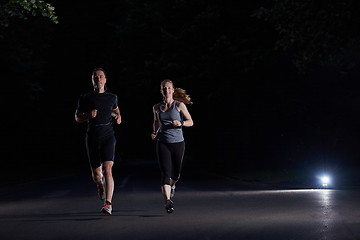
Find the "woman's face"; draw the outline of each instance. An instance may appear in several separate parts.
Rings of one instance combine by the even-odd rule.
[[[165,82],[162,87],[162,92],[163,96],[167,98],[171,98],[174,92],[173,84],[170,82]]]
[[[106,82],[106,77],[104,72],[100,70],[96,71],[93,75],[92,82],[93,80],[93,86],[99,89],[101,89],[105,86]]]

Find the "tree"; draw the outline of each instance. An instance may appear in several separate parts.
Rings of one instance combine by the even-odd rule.
[[[359,2],[350,0],[338,1],[287,0],[275,0],[258,9],[253,15],[268,23],[279,34],[274,49],[286,54],[301,73],[308,72],[310,65],[327,66],[340,68],[347,70],[356,66],[359,61],[357,57],[359,50],[358,46],[359,42],[358,26],[360,19],[358,15]]]
[[[0,7],[0,27],[8,27],[11,18],[16,17],[22,19],[27,19],[29,15],[36,16],[40,15],[46,17],[50,18],[53,23],[58,23],[57,16],[54,11],[55,9],[51,4],[47,3],[42,0],[2,0]]]

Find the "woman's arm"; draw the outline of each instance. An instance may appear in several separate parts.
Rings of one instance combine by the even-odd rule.
[[[181,112],[184,117],[184,121],[179,121],[175,120],[173,121],[177,121],[176,124],[180,124],[180,126],[184,126],[189,127],[193,126],[194,123],[193,122],[191,115],[188,110],[186,106],[183,102],[180,102],[178,106],[178,110]]]
[[[153,108],[153,132],[152,130],[151,136],[152,140],[156,139],[159,129],[159,122],[158,115],[156,109],[156,105],[154,105]]]

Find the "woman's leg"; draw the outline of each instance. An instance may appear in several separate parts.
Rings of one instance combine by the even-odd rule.
[[[161,190],[162,188],[162,192],[164,199],[165,200],[169,200],[170,198],[171,190],[171,186],[167,184],[163,184],[165,185],[162,185]]]
[[[171,145],[172,161],[172,165],[173,167],[171,177],[170,185],[173,187],[175,187],[175,185],[178,181],[180,177],[182,166],[184,153],[185,151],[185,141],[179,143],[175,143]]]
[[[164,199],[165,200],[171,199],[170,198],[170,192],[171,190],[170,181],[172,169],[171,162],[171,153],[168,148],[167,144],[159,142],[157,142],[156,147],[158,162],[161,173],[161,188]]]

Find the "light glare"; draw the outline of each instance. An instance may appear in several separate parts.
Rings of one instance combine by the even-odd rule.
[[[324,184],[328,184],[330,180],[329,177],[325,176],[323,177],[322,178],[322,183]]]
[[[322,177],[321,178],[321,183],[322,187],[327,188],[329,186],[330,182],[330,178],[328,176],[324,176]]]

